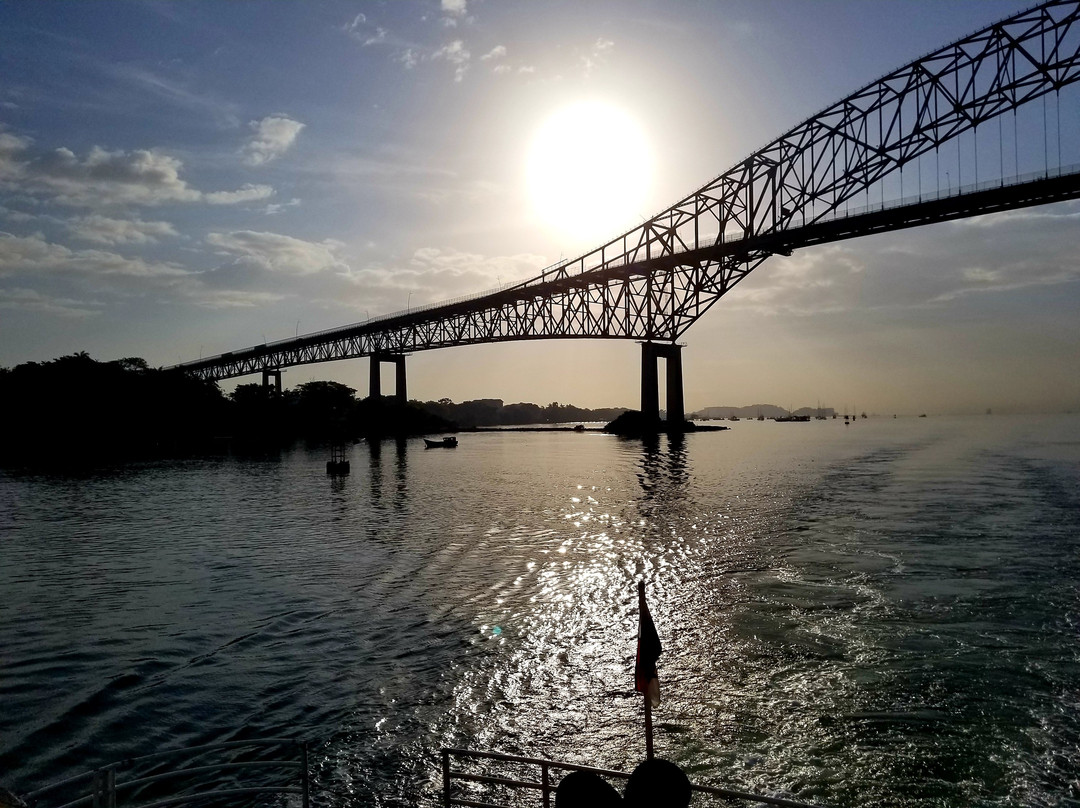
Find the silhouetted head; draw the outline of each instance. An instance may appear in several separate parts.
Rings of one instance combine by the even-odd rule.
[[[618,792],[608,783],[596,774],[589,772],[573,771],[561,780],[556,791],[555,808],[614,808],[621,806],[622,800]]]
[[[685,808],[689,805],[691,797],[690,783],[687,777],[677,765],[665,760],[653,759],[644,761],[635,768],[627,783],[625,791],[625,804],[627,808]]]

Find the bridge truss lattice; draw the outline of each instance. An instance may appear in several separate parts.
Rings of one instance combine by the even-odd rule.
[[[932,193],[908,205],[859,216],[843,216],[844,206],[917,159],[1000,115],[1056,92],[1080,79],[1080,0],[1052,0],[987,27],[888,74],[802,122],[660,214],[578,258],[553,266],[534,279],[489,293],[180,365],[206,378],[220,379],[301,364],[497,341],[552,338],[610,338],[674,342],[715,303],[770,256],[815,243],[986,212],[1080,196],[1080,179],[1058,167],[1039,176],[973,194]]]

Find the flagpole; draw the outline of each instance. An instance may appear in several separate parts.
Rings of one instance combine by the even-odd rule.
[[[646,691],[643,695],[644,699],[645,719],[646,755],[647,760],[652,760],[654,756],[652,714],[650,694]],[[639,610],[639,617],[645,613],[646,606],[645,601],[645,586],[644,581],[638,581]]]

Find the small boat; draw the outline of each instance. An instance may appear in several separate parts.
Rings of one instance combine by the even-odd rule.
[[[433,440],[424,438],[426,448],[453,448],[458,446],[458,442],[457,438],[453,436],[449,436],[439,440]]]
[[[335,476],[340,476],[350,474],[350,461],[346,458],[345,447],[343,443],[334,443],[331,448],[331,459],[326,462],[326,471],[328,475]]]

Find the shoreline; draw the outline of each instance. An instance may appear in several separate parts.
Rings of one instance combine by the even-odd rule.
[[[482,427],[475,427],[459,430],[459,433],[500,432],[589,432],[609,434],[619,434],[612,432],[605,432],[604,427],[585,427],[580,429],[576,427],[558,426],[544,427],[532,426],[497,427],[486,426]],[[731,427],[710,425],[698,425],[694,429],[684,430],[681,434],[691,434],[695,432],[712,432],[727,431]],[[657,434],[666,433],[666,430],[660,429]]]

